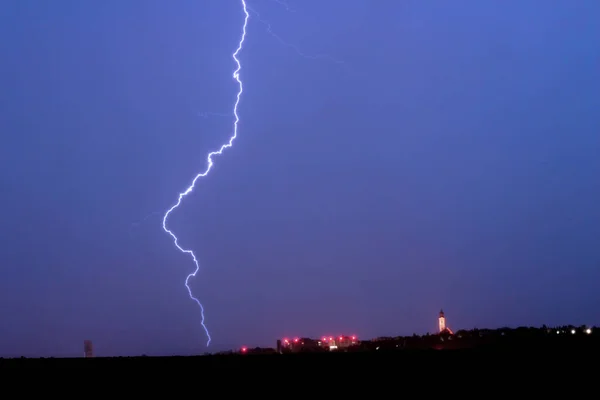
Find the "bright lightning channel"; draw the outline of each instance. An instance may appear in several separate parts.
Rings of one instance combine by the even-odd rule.
[[[233,133],[228,142],[224,144],[216,151],[210,152],[207,157],[207,166],[204,172],[197,174],[188,188],[179,194],[176,204],[167,210],[163,218],[163,230],[171,236],[177,249],[182,252],[190,255],[195,265],[195,269],[192,273],[188,275],[185,281],[185,285],[188,291],[190,298],[196,302],[199,306],[201,311],[201,324],[207,336],[207,346],[209,346],[212,339],[205,323],[204,307],[200,301],[193,294],[189,285],[190,278],[195,277],[199,270],[199,263],[196,256],[192,250],[182,248],[178,243],[178,238],[172,231],[167,228],[167,220],[171,213],[181,204],[184,197],[191,193],[194,189],[197,181],[208,174],[212,168],[213,164],[213,156],[221,155],[225,149],[232,147],[233,142],[237,136],[239,119],[238,112],[238,107],[243,90],[243,85],[239,75],[241,68],[241,63],[237,57],[242,49],[245,40],[248,21],[250,16],[248,10],[247,5],[245,0],[241,0],[242,7],[245,15],[242,30],[242,34],[236,50],[232,55],[237,67],[233,73],[233,78],[237,81],[239,88],[233,110],[233,114],[235,118],[233,129]]]

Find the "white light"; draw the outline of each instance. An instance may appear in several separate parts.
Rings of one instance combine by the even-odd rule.
[[[585,334],[591,334],[592,331],[591,328],[587,328],[585,332],[587,333]]]
[[[571,334],[575,334],[576,333],[575,329],[572,329],[571,332]]]

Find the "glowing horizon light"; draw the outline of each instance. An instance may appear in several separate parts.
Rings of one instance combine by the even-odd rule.
[[[239,88],[233,108],[233,114],[235,118],[233,126],[233,132],[228,142],[222,145],[219,150],[210,152],[207,157],[207,166],[205,171],[196,175],[189,186],[183,192],[179,193],[177,203],[165,212],[162,224],[163,230],[171,236],[177,249],[186,254],[190,255],[195,265],[195,270],[187,276],[185,283],[189,296],[193,300],[199,305],[201,312],[201,324],[207,336],[207,347],[209,346],[212,339],[208,329],[205,324],[205,314],[203,305],[193,294],[189,285],[189,281],[191,277],[195,277],[200,268],[195,253],[191,250],[182,248],[178,243],[178,238],[172,231],[167,228],[167,220],[169,216],[175,209],[179,207],[184,197],[191,193],[194,189],[197,181],[208,174],[213,166],[212,156],[221,155],[224,150],[232,146],[238,134],[238,125],[239,121],[238,108],[243,90],[243,85],[240,76],[241,64],[237,56],[243,48],[244,41],[245,41],[248,22],[250,16],[247,7],[246,0],[240,0],[242,5],[243,11],[245,16],[242,28],[242,34],[237,47],[232,56],[237,67],[233,73],[233,78],[237,83]]]

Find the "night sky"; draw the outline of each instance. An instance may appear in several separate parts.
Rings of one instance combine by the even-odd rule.
[[[361,338],[435,332],[439,308],[444,308],[451,329],[553,324],[598,324],[600,265],[600,49],[600,3],[596,0],[289,0],[294,13],[274,0],[247,0],[287,46],[268,33],[267,24],[250,15],[246,45],[241,53],[243,89],[238,138],[171,218],[169,227],[198,255],[202,270],[190,285],[204,306],[213,341],[207,349],[198,306],[189,298],[183,282],[194,266],[189,256],[179,253],[161,226],[162,215],[206,165],[206,154],[228,140],[233,126],[232,108],[238,86],[231,76],[235,66],[231,56],[239,40],[244,16],[240,0],[4,0],[0,6],[0,224],[0,356],[82,356],[84,339],[93,340],[96,355],[182,355],[250,346],[274,346],[277,337],[355,334]]]

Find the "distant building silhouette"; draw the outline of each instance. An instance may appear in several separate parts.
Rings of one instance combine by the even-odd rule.
[[[340,350],[344,350],[348,348],[359,344],[359,341],[356,335],[348,336],[341,335],[333,337],[335,336],[328,337],[324,336],[321,340],[308,338],[295,338],[291,340],[286,338],[282,340],[277,340],[277,352],[281,353],[294,352],[328,351]]]
[[[342,335],[338,337],[323,337],[322,340],[317,342],[318,346],[324,347],[330,350],[344,349],[357,344],[358,340],[356,336],[346,336]]]
[[[90,358],[94,357],[93,352],[93,345],[91,340],[84,340],[84,357],[86,358]]]

